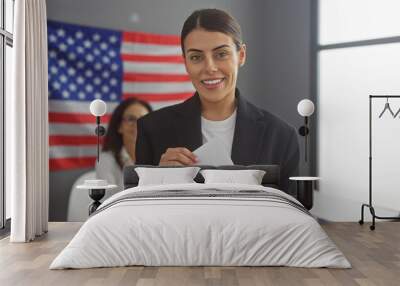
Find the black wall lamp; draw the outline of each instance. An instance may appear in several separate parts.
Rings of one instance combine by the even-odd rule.
[[[98,99],[91,101],[90,108],[90,113],[96,117],[96,121],[97,127],[96,125],[95,133],[97,136],[97,163],[99,163],[100,151],[100,147],[99,149],[100,143],[100,137],[105,135],[106,130],[104,126],[100,125],[101,121],[100,119],[106,112],[107,108],[106,107],[106,103],[102,100]]]
[[[299,114],[304,117],[304,126],[301,126],[298,130],[299,134],[304,137],[305,137],[305,162],[307,162],[308,146],[308,137],[310,132],[309,127],[309,122],[308,118],[313,114],[315,109],[314,104],[311,100],[307,99],[302,99],[298,104],[297,109]]]

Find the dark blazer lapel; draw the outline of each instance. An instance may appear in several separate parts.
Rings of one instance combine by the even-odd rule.
[[[232,149],[231,157],[234,164],[239,164],[246,165],[255,164],[261,154],[265,129],[265,123],[262,119],[260,112],[240,96],[238,88],[236,91],[237,113]],[[179,106],[175,111],[176,114],[174,122],[171,122],[175,133],[176,143],[176,147],[184,146],[190,150],[193,151],[202,145],[201,120],[201,103],[197,91],[192,97]]]
[[[238,90],[236,90],[237,111],[237,115],[232,148],[231,158],[234,164],[247,165],[256,164],[261,154],[265,129],[266,129],[265,122],[261,120],[262,116],[260,112],[241,97]]]
[[[176,115],[174,122],[172,122],[175,132],[177,143],[176,147],[180,147],[184,146],[191,151],[193,151],[202,145],[201,120],[201,105],[200,101],[199,96],[196,92],[192,97],[180,105],[179,109],[175,109]]]

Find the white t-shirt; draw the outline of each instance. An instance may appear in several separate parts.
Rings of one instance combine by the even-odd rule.
[[[236,117],[237,113],[236,108],[232,115],[226,119],[221,121],[214,121],[206,119],[202,116],[201,119],[201,125],[203,144],[206,143],[212,139],[218,137],[222,141],[223,141],[228,154],[231,156],[232,144],[233,140],[236,121]]]

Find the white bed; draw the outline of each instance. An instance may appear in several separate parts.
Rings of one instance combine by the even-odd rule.
[[[304,209],[298,207],[300,203],[290,196],[276,189],[262,186],[230,184],[192,184],[182,184],[147,186],[140,186],[128,189],[112,196],[101,205],[96,213],[87,220],[72,240],[50,265],[50,269],[105,267],[136,265],[155,266],[278,266],[350,268],[350,264],[313,217]],[[164,196],[171,192],[174,196]],[[194,193],[200,196],[190,196]]]

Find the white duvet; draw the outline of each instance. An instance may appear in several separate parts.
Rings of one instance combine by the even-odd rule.
[[[350,264],[341,252],[330,239],[314,218],[290,205],[256,198],[199,198],[195,197],[175,198],[157,198],[127,201],[123,201],[113,204],[119,198],[133,192],[176,190],[202,190],[211,188],[223,191],[254,190],[261,190],[287,197],[296,202],[293,198],[278,190],[260,186],[225,184],[180,184],[174,185],[135,187],[116,194],[104,202],[99,209],[105,208],[87,220],[72,240],[50,265],[50,269],[103,267],[135,265],[156,266],[192,266],[196,265],[233,266],[283,266],[349,268]]]

